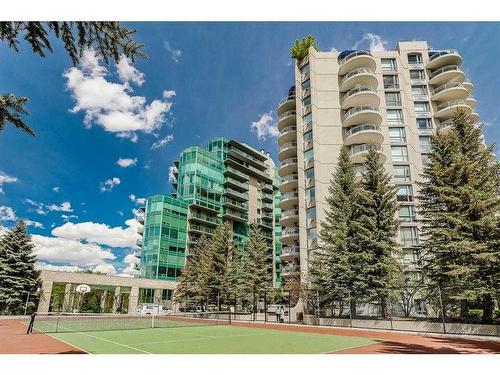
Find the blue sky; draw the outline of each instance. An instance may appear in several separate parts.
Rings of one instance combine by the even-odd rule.
[[[479,115],[486,124],[486,142],[491,143],[500,141],[499,119],[500,89],[496,71],[500,57],[500,23],[341,23],[134,23],[127,26],[137,29],[136,39],[145,44],[148,59],[124,64],[118,70],[114,62],[105,67],[103,62],[87,61],[87,66],[71,70],[71,63],[58,42],[54,41],[54,52],[43,59],[35,55],[22,43],[19,55],[0,43],[0,91],[29,96],[30,116],[26,119],[38,135],[32,138],[9,126],[0,136],[0,225],[11,226],[15,217],[24,217],[34,222],[30,226],[42,265],[68,266],[101,270],[119,274],[130,273],[131,254],[136,224],[131,220],[138,198],[171,191],[168,179],[169,167],[183,149],[194,144],[203,144],[214,135],[233,138],[267,150],[275,157],[278,149],[271,128],[276,122],[276,105],[294,81],[289,49],[294,40],[307,34],[315,35],[321,50],[358,48],[368,48],[371,42],[392,50],[398,40],[427,40],[434,48],[457,48],[463,56],[465,74],[474,83]],[[254,121],[260,124],[263,131],[271,131],[260,138],[250,127]],[[102,92],[112,93],[117,89],[119,100],[101,96]],[[120,159],[131,159],[132,166],[123,167],[116,163]]]

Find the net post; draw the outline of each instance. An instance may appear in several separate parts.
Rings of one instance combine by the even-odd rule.
[[[349,318],[350,328],[352,328],[353,327],[352,322],[352,313],[351,302],[352,304],[351,298],[351,294],[349,290],[348,293],[348,302]]]
[[[32,333],[33,328],[34,324],[35,317],[36,313],[32,313],[26,334],[28,334]]]
[[[57,315],[56,326],[55,332],[58,333],[58,329],[59,325],[60,315]]]
[[[217,297],[217,319],[219,319],[220,303],[220,293],[218,290]]]
[[[290,289],[288,292],[288,322],[291,323],[291,302]]]
[[[153,314],[151,314],[152,319],[151,320],[151,328],[155,328],[155,315]]]

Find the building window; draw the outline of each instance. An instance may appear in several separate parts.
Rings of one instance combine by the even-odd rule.
[[[300,68],[300,72],[303,74],[309,72],[310,70],[310,65],[308,64],[306,64]]]
[[[404,246],[414,246],[419,244],[418,232],[416,227],[400,227],[400,232],[401,244]]]
[[[401,106],[401,97],[400,92],[386,92],[385,95],[386,105],[389,106]]]
[[[418,80],[425,79],[425,77],[424,70],[411,70],[410,73],[410,79],[413,80]]]
[[[408,54],[408,63],[411,65],[415,65],[422,64],[422,56],[420,53],[417,53],[413,54]]]
[[[312,159],[313,159],[314,155],[313,151],[315,150],[312,148],[304,152],[304,161],[307,162]]]
[[[427,89],[425,85],[417,85],[411,87],[412,89],[412,94],[415,96],[427,96]]]
[[[406,165],[394,165],[394,179],[402,181],[410,181],[411,177],[410,166]]]
[[[427,153],[431,151],[431,144],[430,137],[426,136],[420,136],[419,139],[420,149],[422,153]]]
[[[403,113],[401,109],[388,109],[387,112],[387,120],[389,124],[403,124]]]
[[[310,105],[311,103],[311,98],[310,96],[306,98],[302,101],[302,105],[305,106]]]
[[[405,129],[402,127],[392,127],[394,128],[389,128],[389,138],[391,143],[404,143],[406,142],[406,138]]]
[[[305,194],[306,200],[309,199],[314,199],[315,197],[315,188],[313,187],[305,190]]]
[[[302,90],[304,90],[308,88],[310,88],[310,79],[309,79],[305,81],[304,81],[301,86],[302,88]]]
[[[312,131],[309,131],[303,134],[304,142],[312,141],[313,137]]]
[[[384,59],[381,59],[381,63],[382,71],[396,71],[397,69],[396,63],[396,59],[391,59],[385,58],[387,59],[382,58]]]
[[[399,217],[402,221],[407,222],[416,222],[416,218],[415,207],[411,205],[407,205],[405,206],[401,206],[399,210]]]
[[[432,129],[432,123],[430,118],[417,118],[416,120],[418,129],[421,130],[428,130]]]
[[[396,195],[398,203],[399,202],[412,202],[413,200],[413,190],[411,185],[399,185],[397,189]]]
[[[309,113],[303,117],[303,121],[305,125],[307,125],[312,123],[312,112]]]
[[[428,102],[415,102],[414,105],[415,112],[417,116],[420,114],[428,114],[430,111],[430,107]]]
[[[394,161],[403,162],[407,162],[408,160],[408,150],[406,146],[391,146],[391,152],[392,160]]]
[[[384,75],[383,77],[384,89],[399,89],[399,82],[398,75]]]
[[[307,169],[304,173],[305,173],[305,178],[308,179],[314,179],[314,168],[309,168],[311,169]]]

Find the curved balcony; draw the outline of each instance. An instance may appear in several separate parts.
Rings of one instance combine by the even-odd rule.
[[[462,83],[465,88],[466,88],[470,95],[472,93],[474,89],[474,85],[468,80],[466,80]]]
[[[281,165],[279,171],[280,176],[283,177],[297,172],[298,162],[297,157],[292,157],[294,158],[290,158],[282,160]]]
[[[368,86],[360,86],[352,89],[345,94],[344,95],[341,100],[341,108],[345,110],[352,107],[364,105],[368,105],[378,107],[380,103],[380,99],[378,95],[376,90],[372,87]]]
[[[436,69],[444,66],[451,65],[461,65],[462,59],[457,50],[451,49],[446,49],[448,50],[443,50],[429,53],[429,61],[427,64],[427,69]]]
[[[283,113],[279,116],[278,126],[278,130],[280,130],[290,125],[292,125],[296,124],[296,110],[290,110]]]
[[[444,119],[451,118],[457,110],[461,109],[465,111],[469,116],[471,113],[471,108],[467,104],[465,100],[455,100],[451,101],[445,102],[436,106],[436,111],[435,116],[439,119]]]
[[[298,174],[292,174],[286,176],[282,178],[280,189],[281,192],[284,193],[296,190],[298,185]]]
[[[297,134],[297,129],[296,125],[290,125],[280,130],[280,135],[278,139],[278,144],[281,144],[296,140]]]
[[[376,67],[376,62],[370,52],[365,50],[358,50],[350,53],[342,59],[339,63],[340,66],[339,71],[339,75],[344,75],[353,70],[359,68],[365,67],[375,71]]]
[[[361,85],[366,86],[377,87],[378,81],[373,70],[369,68],[359,68],[351,71],[346,74],[342,79],[340,83],[340,91],[343,92],[353,89],[353,88]]]
[[[370,144],[364,143],[366,144],[358,144],[351,146],[350,153],[351,158],[351,162],[356,164],[364,162],[368,152],[370,146],[373,146],[380,152],[381,156],[381,160],[384,164],[386,160],[386,156],[382,153],[382,148],[380,145],[376,145]]]
[[[443,67],[432,72],[429,77],[429,84],[432,85],[439,86],[449,82],[462,82],[465,80],[465,76],[463,72],[459,66],[455,65],[450,65]]]
[[[278,110],[277,108],[278,115],[282,115],[281,114],[290,110],[295,109],[295,102],[296,96],[294,95],[289,95],[281,100],[278,105]]]
[[[344,144],[349,146],[353,144],[369,143],[378,144],[382,144],[384,137],[381,131],[380,127],[373,124],[363,124],[361,125],[354,126],[346,130]]]
[[[451,129],[451,125],[453,124],[453,119],[447,119],[449,120],[439,122],[439,124],[437,124],[437,130],[442,132],[446,132]]]
[[[281,238],[282,242],[287,243],[287,244],[292,243],[297,240],[298,240],[299,236],[299,228],[295,226],[291,226],[293,227],[286,227],[286,228],[282,230],[282,233]]]
[[[298,191],[296,190],[292,190],[292,191],[285,193],[281,194],[280,207],[283,211],[284,210],[290,209],[296,206],[298,202]]]
[[[283,260],[289,260],[300,257],[300,247],[296,245],[291,245],[293,246],[283,246],[281,251],[280,258]]]
[[[280,150],[278,154],[278,157],[280,161],[293,157],[297,155],[297,142],[293,141],[292,142],[288,142],[281,145],[280,146]]]
[[[431,92],[432,96],[432,100],[439,101],[448,101],[458,99],[464,99],[469,96],[469,92],[463,84],[459,82],[452,82],[445,84],[436,88]]]
[[[355,125],[366,123],[372,123],[370,124],[380,125],[382,121],[382,118],[377,107],[366,105],[351,108],[344,113],[343,127],[349,127]]]
[[[475,98],[471,97],[467,97],[465,100],[466,104],[470,107],[473,112],[476,107],[477,105],[477,102]]]
[[[298,209],[290,209],[282,211],[281,216],[280,222],[282,226],[290,226],[298,223],[299,211]]]
[[[477,123],[479,121],[480,117],[478,113],[477,112],[473,112],[470,114],[470,118],[473,123]]]

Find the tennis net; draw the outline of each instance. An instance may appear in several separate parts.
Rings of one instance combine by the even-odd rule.
[[[135,315],[101,314],[65,313],[50,313],[44,314],[38,313],[32,316],[32,325],[33,329],[28,331],[34,333],[84,332],[99,331],[147,329],[156,328],[170,328],[202,326],[225,325],[231,324],[231,317],[229,312],[224,311],[214,312],[179,312],[166,315]]]

